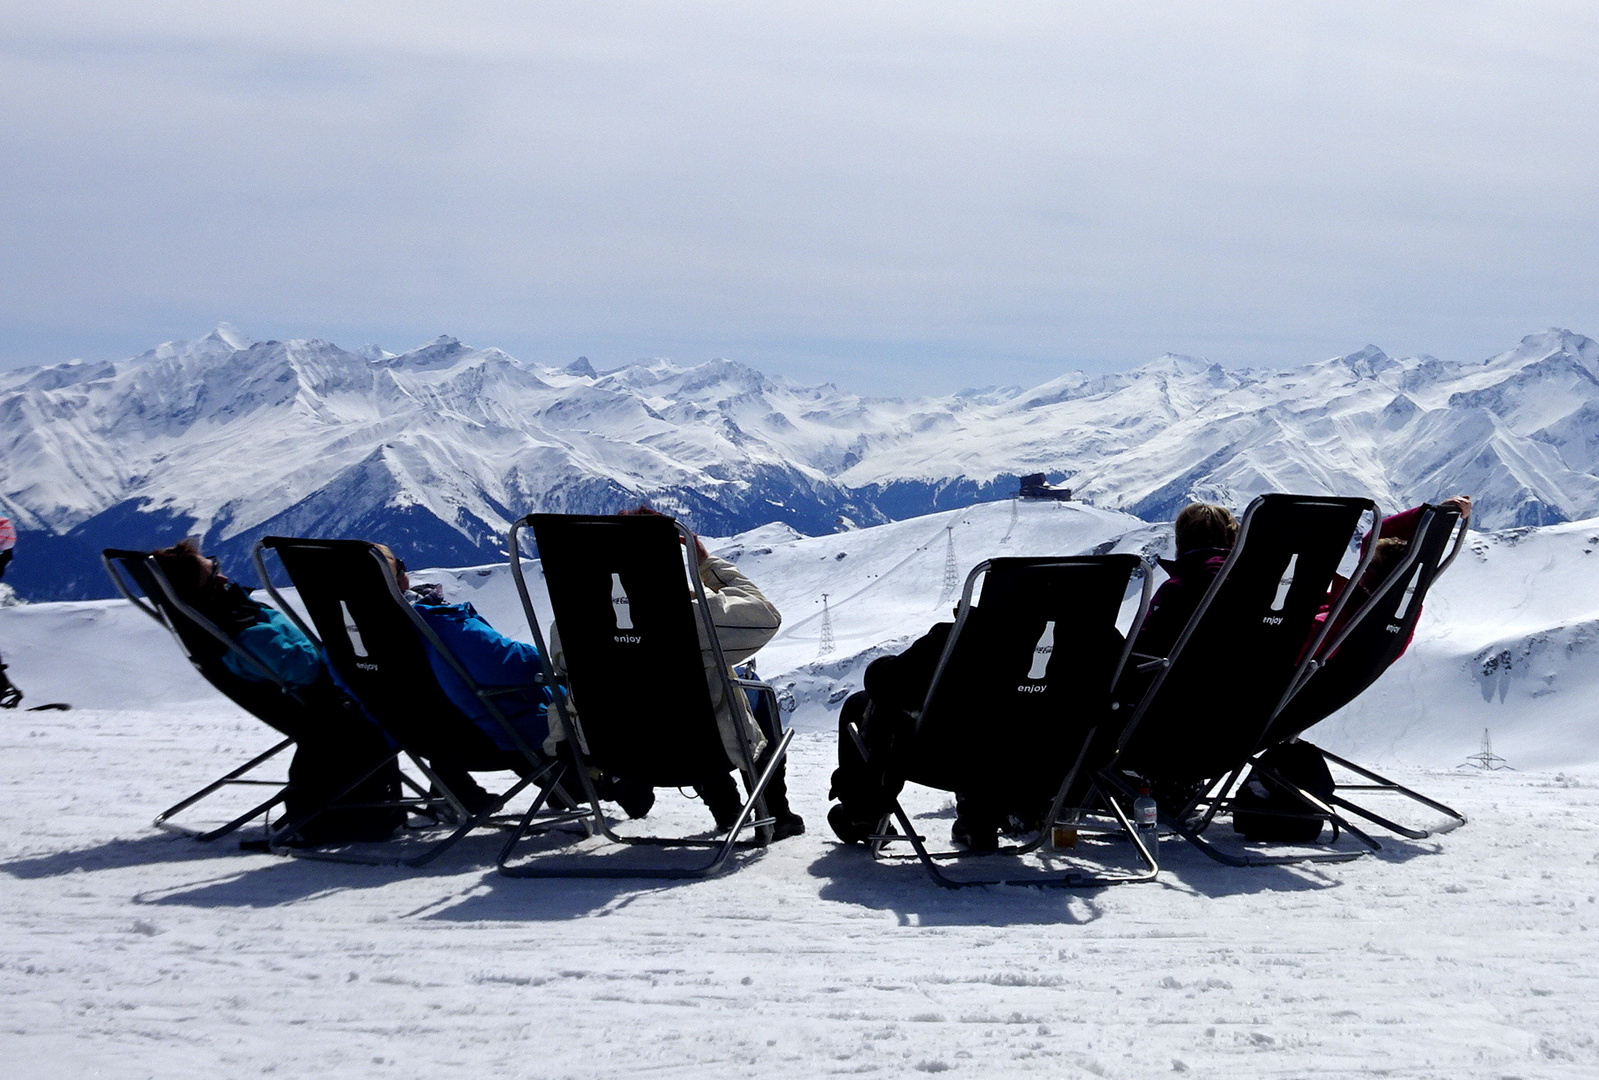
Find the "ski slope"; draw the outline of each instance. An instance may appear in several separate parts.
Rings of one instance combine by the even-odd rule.
[[[833,536],[801,539],[773,527],[714,543],[771,593],[788,620],[760,664],[797,702],[790,788],[811,829],[712,881],[682,884],[508,880],[491,872],[496,837],[473,837],[426,872],[299,862],[168,837],[147,824],[167,803],[274,741],[271,733],[217,697],[183,662],[165,632],[121,601],[0,608],[0,649],[31,703],[68,698],[72,713],[0,713],[0,1056],[6,1077],[473,1076],[560,1077],[797,1075],[1146,1077],[1163,1074],[1226,1077],[1587,1078],[1599,1073],[1592,1005],[1599,995],[1599,692],[1592,655],[1599,616],[1599,521],[1476,535],[1431,596],[1413,648],[1370,692],[1315,732],[1328,747],[1357,755],[1465,811],[1469,826],[1426,842],[1385,838],[1380,856],[1339,866],[1229,870],[1167,843],[1159,884],[1073,894],[1004,888],[945,893],[912,866],[881,867],[830,840],[824,822],[836,707],[869,657],[948,615],[943,566],[952,537],[960,572],[991,555],[1161,550],[1170,528],[1076,505],[997,504]],[[507,567],[421,571],[513,634],[525,632]],[[689,830],[709,823],[700,806],[664,791],[650,823]],[[1516,773],[1457,771],[1487,726]],[[915,790],[911,807],[931,837],[948,835],[949,797]],[[827,591],[836,649],[820,658],[820,593]]]

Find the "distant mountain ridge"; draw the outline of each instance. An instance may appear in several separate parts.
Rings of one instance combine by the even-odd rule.
[[[0,509],[24,534],[9,581],[28,599],[105,596],[96,554],[102,545],[148,546],[194,532],[236,568],[260,534],[362,535],[392,542],[416,565],[457,565],[496,559],[507,522],[530,510],[612,512],[647,498],[709,534],[730,535],[775,520],[811,535],[1010,496],[1017,475],[1043,471],[1098,505],[1161,521],[1194,497],[1240,506],[1264,490],[1366,494],[1390,509],[1461,490],[1475,493],[1482,528],[1550,523],[1599,516],[1599,343],[1566,330],[1548,330],[1480,363],[1390,357],[1375,347],[1284,371],[1238,370],[1170,354],[1131,371],[1096,377],[1074,372],[1035,388],[988,388],[932,398],[866,398],[829,386],[803,386],[724,359],[686,368],[655,360],[597,373],[586,361],[560,369],[522,362],[495,348],[473,349],[446,335],[401,355],[367,345],[351,351],[317,339],[255,342],[225,324],[196,341],[166,343],[126,362],[62,364],[0,373]]]

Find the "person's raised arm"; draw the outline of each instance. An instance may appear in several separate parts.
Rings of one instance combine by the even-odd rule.
[[[717,637],[729,664],[741,663],[770,641],[781,625],[781,616],[776,608],[734,564],[708,553],[698,566]]]
[[[1380,538],[1394,538],[1408,541],[1412,539],[1425,507],[1423,504],[1389,516],[1383,520],[1378,534]],[[1452,506],[1459,511],[1461,520],[1469,520],[1472,506],[1472,498],[1467,495],[1458,495],[1440,501],[1437,505],[1441,507]]]

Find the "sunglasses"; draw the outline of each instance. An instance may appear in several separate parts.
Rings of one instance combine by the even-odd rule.
[[[395,572],[397,576],[401,574],[407,573],[407,568],[404,560],[397,557],[394,559],[395,565]]]

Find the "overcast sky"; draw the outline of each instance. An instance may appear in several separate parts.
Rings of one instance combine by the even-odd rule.
[[[1171,350],[1234,364],[1291,365],[1377,343],[1391,352],[1480,359],[1552,324],[1599,336],[1599,6],[1591,3],[847,3],[246,3],[5,2],[0,17],[0,366],[126,356],[229,319],[254,338],[312,336],[402,350],[442,332],[550,364],[585,355],[602,368],[653,355],[690,363],[722,355],[797,377],[882,392],[1043,381],[1068,369],[1119,370]]]

